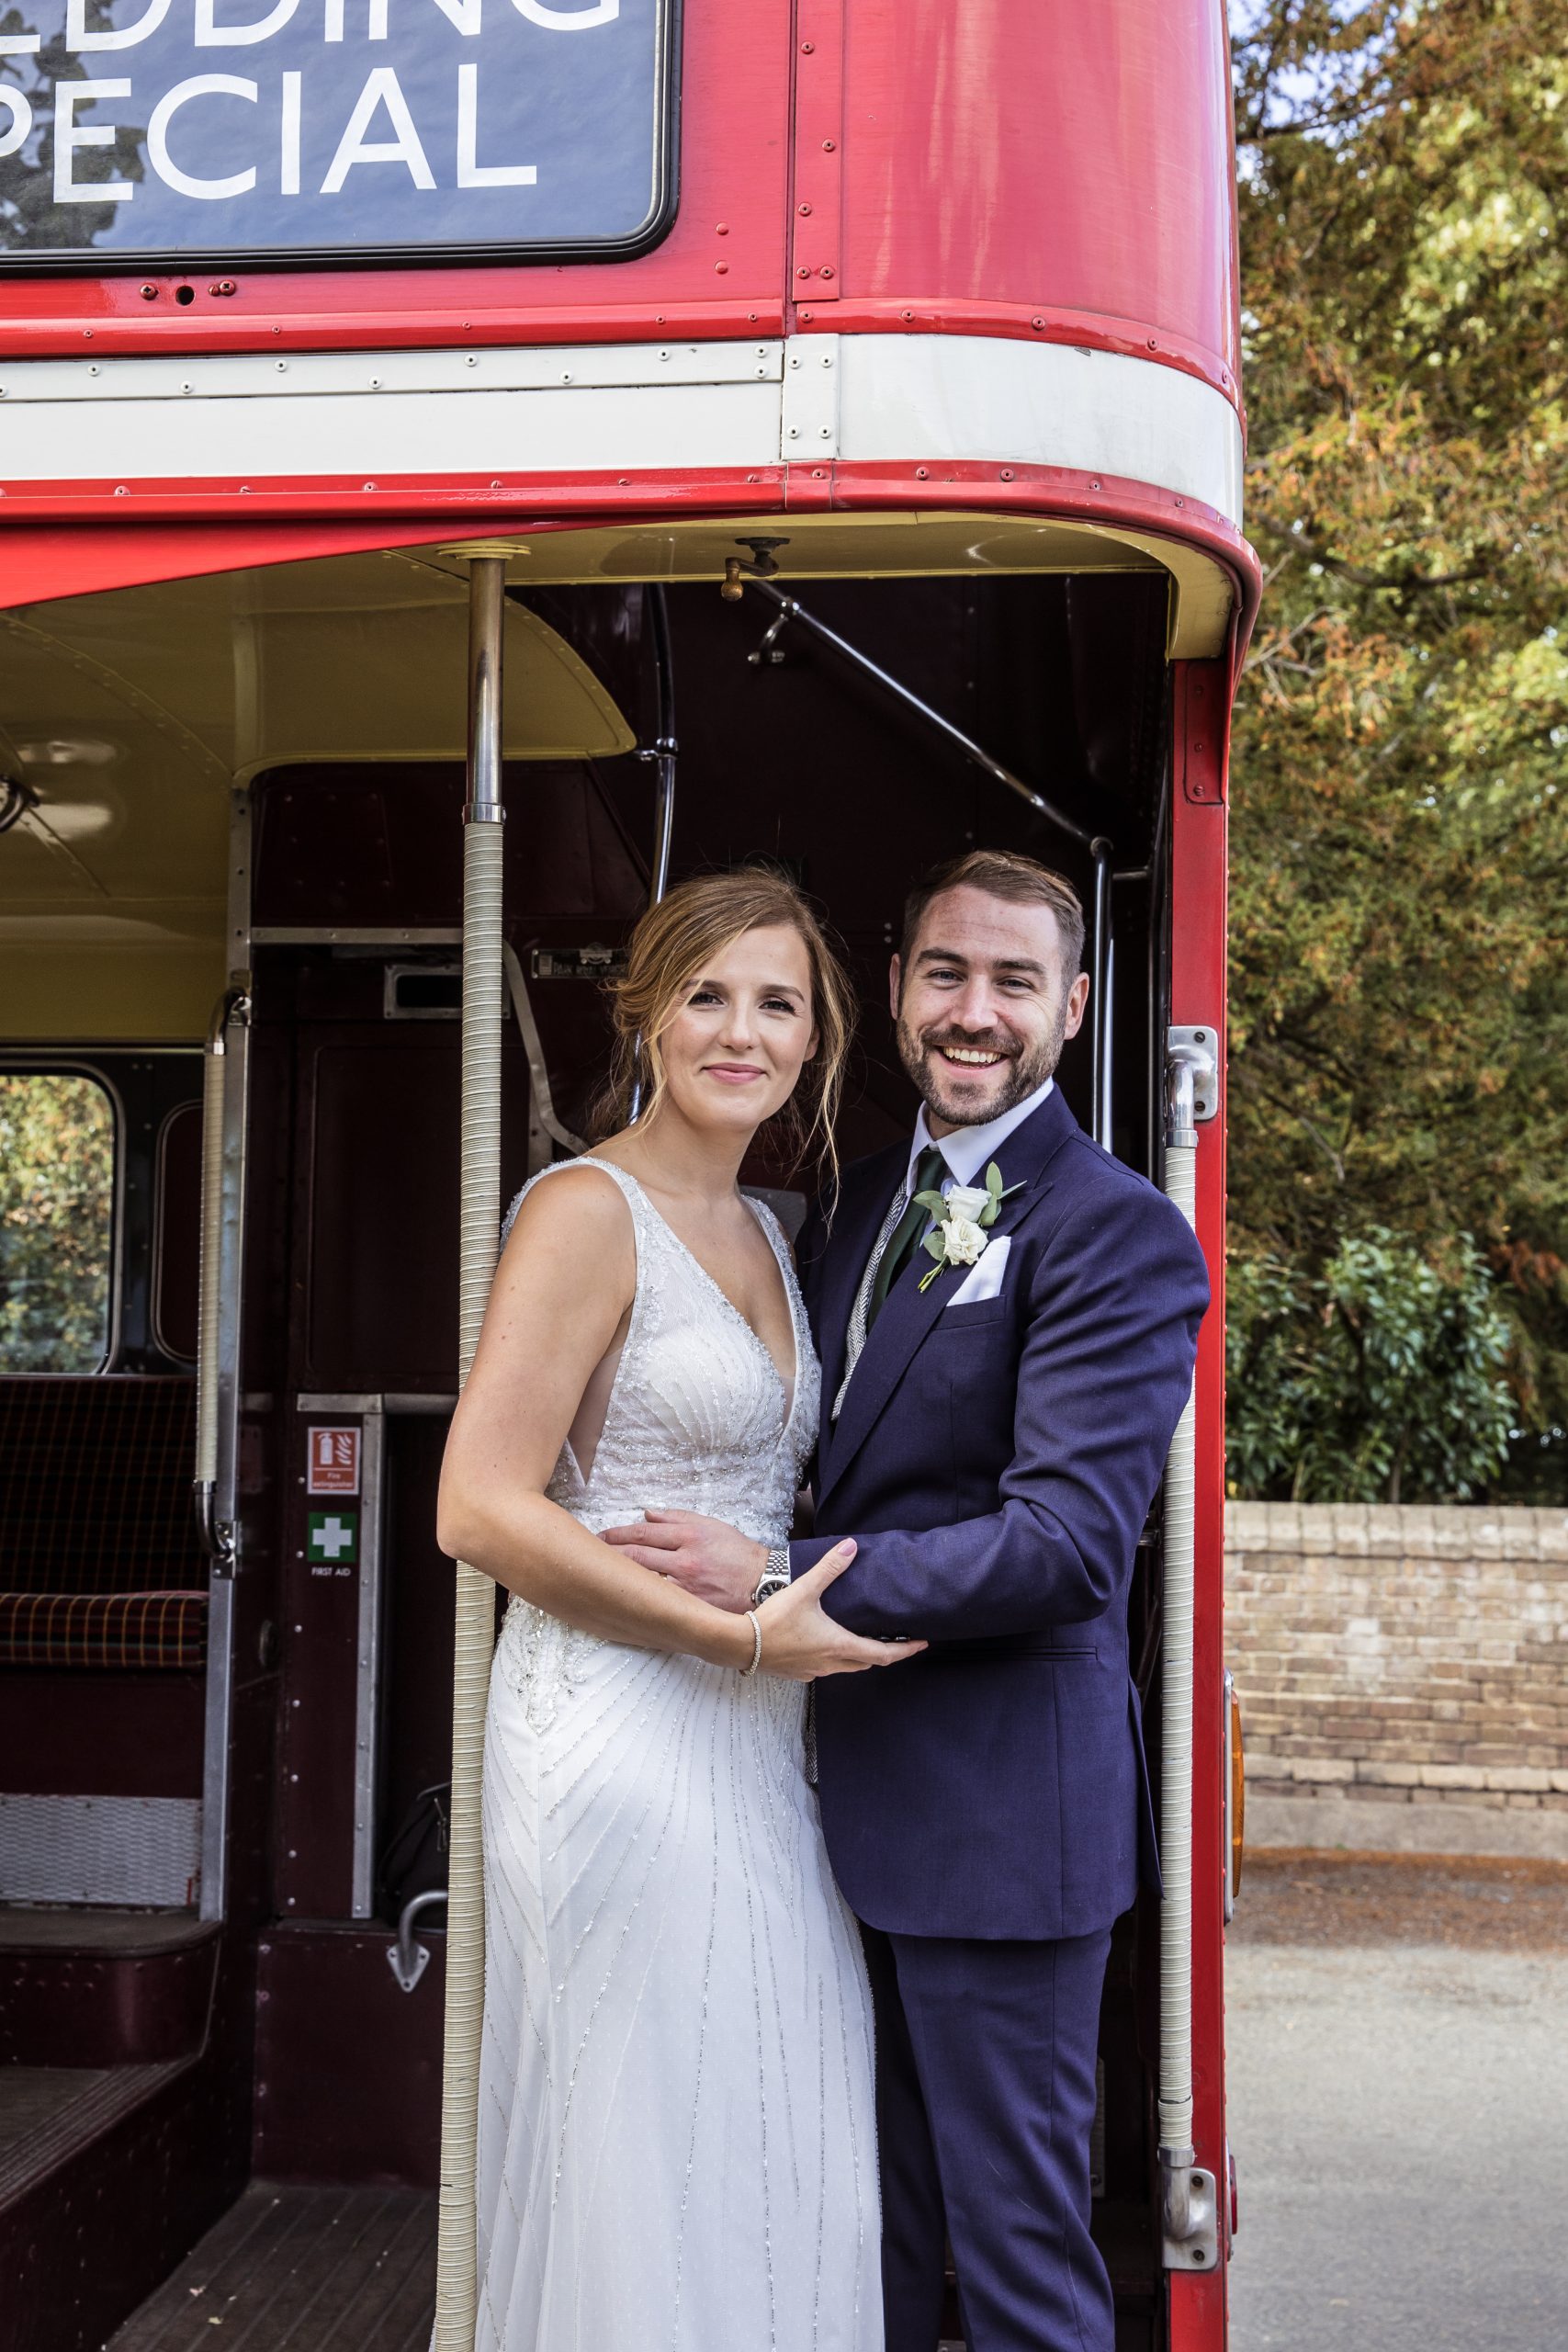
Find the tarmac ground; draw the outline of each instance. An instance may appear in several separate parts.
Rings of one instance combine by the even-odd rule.
[[[1239,2183],[1239,2224],[1231,2269],[1232,2352],[1564,2352],[1568,2327],[1568,1865],[1541,1860],[1359,1856],[1280,1850],[1250,1853],[1226,1951],[1229,2123]]]

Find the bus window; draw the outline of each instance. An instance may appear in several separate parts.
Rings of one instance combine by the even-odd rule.
[[[104,1370],[110,1353],[117,1122],[107,1089],[91,1077],[58,1071],[0,1072],[0,1374],[89,1374]]]

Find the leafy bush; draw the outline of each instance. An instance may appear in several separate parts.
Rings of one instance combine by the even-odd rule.
[[[95,1080],[65,1073],[0,1075],[0,1373],[91,1373],[102,1361],[107,1332],[113,1213],[114,1123],[107,1097]]]
[[[1228,1287],[1227,1395],[1229,1472],[1232,1493],[1262,1499],[1382,1502],[1467,1500],[1496,1476],[1507,1457],[1516,1406],[1502,1369],[1511,1348],[1512,1328],[1481,1253],[1468,1236],[1442,1269],[1382,1227],[1344,1239],[1315,1280],[1273,1256],[1233,1267]]]

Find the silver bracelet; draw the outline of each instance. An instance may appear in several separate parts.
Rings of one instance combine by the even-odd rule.
[[[754,1611],[748,1610],[745,1613],[752,1626],[754,1645],[750,1663],[737,1669],[744,1679],[755,1674],[760,1665],[762,1649],[762,1635],[759,1618]]]

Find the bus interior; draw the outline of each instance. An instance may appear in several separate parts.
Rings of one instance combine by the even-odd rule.
[[[444,1978],[442,1789],[450,1773],[453,1572],[434,1541],[436,1477],[457,1383],[458,1128],[468,560],[448,540],[62,595],[0,613],[0,1113],[45,1082],[86,1090],[112,1155],[95,1210],[62,1208],[44,1241],[95,1266],[101,1313],[59,1343],[22,1341],[0,1263],[0,2251],[11,2352],[168,2351],[243,2320],[247,2346],[423,2347],[431,2324]],[[915,1102],[893,1048],[885,977],[907,889],[931,863],[977,844],[1025,850],[1068,874],[1090,910],[1097,1009],[1058,1074],[1080,1124],[1158,1182],[1169,959],[1172,663],[1224,651],[1233,583],[1191,548],[1086,524],[952,511],[645,521],[520,532],[508,541],[504,667],[505,926],[510,985],[501,1113],[506,1191],[587,1136],[609,1040],[603,986],[654,881],[662,819],[671,876],[774,860],[827,910],[866,1007],[837,1143],[848,1159],[905,1133]],[[1094,2214],[1116,2287],[1121,2352],[1166,2342],[1154,2108],[1157,1976],[1155,1907],[1146,1896],[1117,1929],[1104,2001]],[[203,1149],[225,1159],[221,1391],[237,1544],[213,1564],[194,1511]],[[1135,1680],[1151,1727],[1159,1704],[1158,1529],[1150,1525],[1133,1599]],[[224,1025],[244,1073],[221,1136],[203,1125],[204,1044]],[[762,1143],[744,1178],[801,1212],[809,1181]]]

